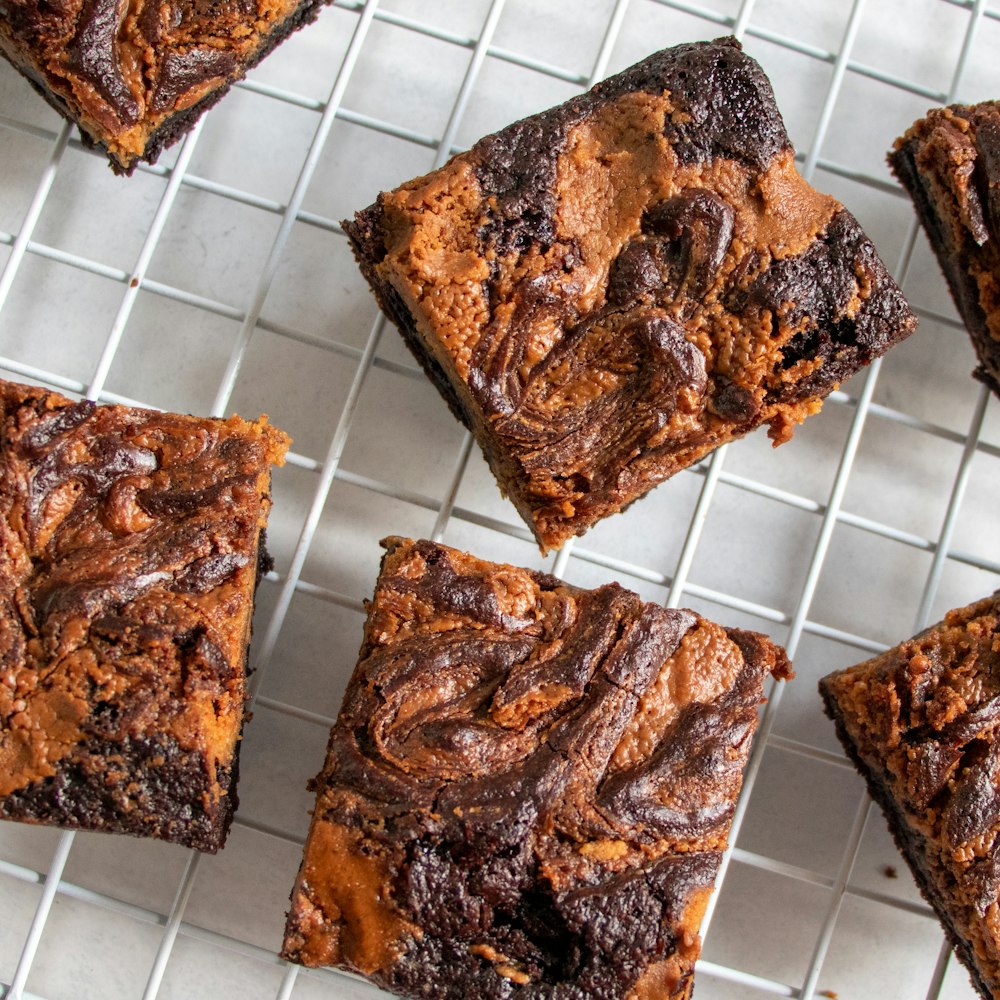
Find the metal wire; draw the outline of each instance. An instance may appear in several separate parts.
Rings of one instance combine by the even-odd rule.
[[[107,382],[142,294],[239,324],[211,412],[225,414],[253,340],[262,335],[330,354],[354,371],[325,455],[292,454],[289,464],[316,477],[287,568],[266,578],[274,605],[257,641],[252,695],[257,709],[326,729],[333,720],[325,714],[261,693],[297,594],[360,613],[360,600],[302,576],[321,521],[328,514],[335,483],[432,513],[432,538],[444,538],[455,523],[517,542],[531,540],[523,526],[462,505],[459,501],[474,450],[468,434],[459,443],[441,497],[343,467],[368,374],[375,369],[409,381],[424,379],[416,366],[379,355],[384,321],[374,317],[363,346],[297,329],[280,311],[268,315],[269,295],[296,224],[341,241],[339,222],[305,207],[307,193],[336,122],[418,149],[434,150],[433,167],[457,151],[460,127],[484,67],[492,63],[582,89],[605,75],[625,26],[657,9],[689,16],[713,34],[718,27],[832,68],[824,101],[816,112],[812,141],[799,159],[807,179],[820,172],[895,199],[900,190],[884,178],[838,160],[825,143],[848,74],[933,103],[953,100],[975,45],[980,21],[1000,19],[982,0],[938,0],[969,18],[948,93],[852,58],[853,45],[864,30],[865,2],[855,0],[838,43],[829,48],[797,36],[795,22],[780,32],[754,20],[765,1],[743,0],[733,15],[685,0],[617,0],[609,5],[600,44],[589,74],[496,42],[497,31],[506,16],[504,0],[492,0],[475,35],[454,31],[412,16],[371,1],[338,0],[339,12],[357,17],[351,40],[325,98],[253,80],[238,85],[247,96],[316,116],[315,128],[288,200],[278,200],[190,170],[201,129],[188,136],[172,166],[140,166],[141,174],[164,185],[131,270],[33,238],[67,157],[87,155],[67,125],[55,130],[0,114],[0,130],[49,144],[48,156],[15,232],[0,232],[0,245],[11,248],[0,274],[0,316],[28,257],[122,288],[116,314],[86,379],[15,356],[0,357],[0,368],[13,375],[106,402],[142,403],[107,390]],[[806,634],[871,654],[886,647],[881,640],[835,627],[811,615],[814,597],[838,527],[849,527],[932,558],[916,618],[925,623],[947,568],[957,565],[1000,576],[1000,564],[988,554],[954,547],[974,459],[999,460],[1000,446],[981,439],[991,399],[983,388],[966,430],[956,430],[874,400],[881,364],[871,367],[857,396],[834,392],[827,405],[847,410],[851,419],[828,496],[820,501],[726,469],[726,448],[683,476],[701,479],[672,572],[664,573],[655,555],[637,562],[579,542],[561,549],[551,569],[561,576],[586,568],[666,591],[667,606],[698,600],[783,628],[793,656]],[[851,897],[932,920],[930,908],[851,881],[870,808],[866,799],[859,804],[836,871],[831,875],[742,848],[738,840],[766,750],[782,750],[826,767],[845,768],[840,755],[776,732],[784,688],[772,689],[745,780],[728,853],[704,925],[707,946],[712,942],[714,916],[731,863],[752,868],[771,878],[796,880],[829,895],[801,986],[708,960],[699,962],[699,975],[772,996],[812,997],[843,913],[842,900]],[[692,579],[721,485],[818,520],[819,530],[797,598],[790,608],[773,607]],[[278,229],[244,306],[151,278],[150,265],[184,190],[278,219]],[[873,418],[962,448],[940,532],[933,538],[844,509],[848,484],[867,425]],[[138,907],[63,878],[75,837],[63,834],[45,872],[0,859],[0,878],[41,887],[41,895],[5,995],[8,1000],[33,997],[26,989],[54,902],[72,898],[92,908],[163,929],[142,995],[145,1000],[159,996],[178,938],[194,939],[270,966],[283,965],[271,950],[200,927],[186,918],[187,904],[199,880],[199,855],[190,854],[168,913]],[[375,22],[469,54],[441,135],[426,134],[407,121],[388,121],[348,106],[352,79]],[[333,996],[345,976],[333,971],[302,973],[297,966],[285,966],[276,996],[291,1000],[302,977],[330,983]],[[302,837],[242,814],[236,826],[298,845]],[[947,967],[946,949],[928,983],[928,1000],[938,997]],[[917,230],[911,225],[895,274],[905,280]],[[955,328],[954,319],[922,304],[917,311],[928,321]]]

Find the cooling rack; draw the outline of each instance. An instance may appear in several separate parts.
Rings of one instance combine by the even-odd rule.
[[[833,736],[814,691],[818,676],[885,648],[953,608],[1000,588],[1000,406],[969,377],[974,358],[925,241],[883,160],[892,139],[932,104],[995,97],[1000,9],[967,0],[533,0],[340,0],[270,57],[159,164],[117,179],[6,65],[0,67],[0,371],[93,399],[204,413],[266,413],[296,439],[288,465],[276,474],[270,544],[277,566],[260,587],[253,652],[253,715],[244,739],[240,808],[228,847],[215,858],[141,840],[0,824],[0,989],[14,998],[359,998],[385,995],[349,975],[290,967],[275,957],[312,804],[304,784],[320,767],[327,734],[360,643],[364,596],[371,593],[384,534],[433,536],[486,557],[547,569],[587,587],[615,578],[652,600],[694,607],[719,621],[768,632],[794,655],[799,678],[771,689],[738,809],[732,847],[705,923],[697,997],[972,998],[972,991]],[[857,214],[922,318],[918,334],[842,389],[777,452],[759,434],[725,448],[544,562],[464,434],[381,318],[355,269],[338,220],[503,124],[561,101],[663,45],[735,33],[770,74],[805,175]]]

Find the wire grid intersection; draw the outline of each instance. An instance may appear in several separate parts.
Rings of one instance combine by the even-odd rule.
[[[577,92],[655,47],[647,41],[665,28],[679,33],[668,42],[735,32],[772,75],[783,110],[798,76],[813,79],[812,100],[788,111],[803,173],[854,206],[879,245],[898,246],[896,273],[925,324],[958,344],[964,337],[897,186],[845,141],[845,125],[874,94],[912,121],[929,104],[991,96],[961,87],[968,68],[981,79],[998,13],[981,0],[923,0],[943,39],[913,28],[915,41],[934,48],[941,74],[922,80],[918,60],[898,73],[871,56],[892,13],[830,0],[807,13],[780,0],[720,0],[708,5],[669,0],[594,0],[569,15],[565,0],[533,5],[495,0],[431,10],[410,0],[338,0],[315,27],[282,47],[331,70],[311,76],[280,50],[158,165],[142,167],[130,185],[146,184],[130,258],[112,238],[90,251],[58,217],[74,194],[110,185],[95,157],[64,126],[25,103],[8,68],[0,79],[0,129],[18,155],[0,213],[0,365],[8,374],[102,401],[227,413],[234,405],[273,408],[295,396],[293,362],[309,361],[337,387],[316,411],[317,393],[289,411],[298,445],[275,488],[287,490],[291,512],[277,532],[278,569],[265,579],[258,616],[253,692],[258,718],[248,729],[248,750],[270,762],[257,731],[294,732],[320,749],[337,708],[338,689],[315,698],[305,681],[321,679],[323,664],[303,665],[293,649],[305,619],[338,621],[337,650],[353,646],[371,576],[373,527],[422,533],[507,561],[538,565],[528,533],[496,499],[469,437],[427,415],[438,407],[421,374],[384,330],[365,293],[337,270],[331,313],[300,308],[302,293],[287,273],[307,260],[298,243],[350,264],[338,219],[390,185],[441,163],[484,131]],[[964,603],[998,586],[997,533],[982,515],[998,482],[997,407],[983,388],[970,406],[939,410],[913,405],[926,354],[896,364],[895,354],[827,402],[822,434],[806,453],[827,475],[789,476],[749,441],[720,451],[630,512],[639,529],[658,524],[657,545],[638,546],[610,524],[559,553],[547,568],[587,585],[614,577],[667,605],[692,604],[769,631],[796,656],[807,685],[824,672],[885,648],[953,604]],[[837,949],[872,912],[916,921],[939,940],[930,910],[913,894],[872,883],[863,870],[880,822],[831,739],[815,734],[802,681],[773,688],[745,780],[730,850],[706,923],[698,996],[812,996],[845,968]],[[379,995],[349,975],[287,966],[274,956],[281,928],[271,926],[267,945],[254,928],[227,930],[198,894],[214,863],[189,854],[175,864],[172,899],[143,906],[80,866],[81,880],[66,875],[91,839],[62,833],[49,860],[0,838],[0,888],[35,886],[42,890],[3,979],[9,1000],[30,996],[37,950],[65,945],[60,903],[151,931],[131,996],[186,996],[184,974],[208,968],[178,951],[189,945],[239,959],[260,996]],[[791,761],[844,786],[842,839],[830,838],[825,865],[782,853],[765,821],[773,770],[794,771]],[[799,939],[808,961],[798,968],[773,952],[750,956],[737,924],[742,883],[762,878],[776,901],[807,889],[815,903]],[[278,183],[249,176],[222,151],[228,108],[236,103],[305,124],[290,136],[291,162]],[[781,593],[714,570],[731,511],[754,504],[766,512],[742,554],[774,544],[789,525],[802,525]],[[109,319],[71,347],[67,336],[44,331],[39,345],[19,331],[39,281],[45,299],[63,288],[94,287]],[[878,466],[886,444],[900,435],[918,442],[938,464],[928,509],[873,510],[869,500],[897,470]],[[245,800],[233,836],[256,845],[242,857],[231,845],[223,855],[259,868],[270,844],[294,861],[303,841],[305,813],[272,815],[245,764]],[[896,616],[836,614],[858,539],[885,554],[872,571],[920,576],[916,591],[892,602]],[[387,422],[392,427],[417,415],[421,433],[440,428],[451,448],[427,448],[397,477],[392,454],[370,461],[383,442],[365,437],[384,395],[383,379],[402,400]],[[259,228],[245,246],[224,242],[220,225],[210,255],[240,263],[213,282],[172,264],[191,249],[183,237],[199,209]],[[970,996],[943,953],[923,978],[928,998]],[[165,389],[156,338],[166,338],[168,358],[193,348],[199,371],[183,367]],[[567,29],[579,16],[581,47],[556,45],[545,29]],[[384,71],[388,54],[413,46],[415,62]],[[429,86],[434,101],[406,100],[406,80]],[[345,161],[359,152],[371,173],[360,186]],[[327,433],[302,432],[302,412],[317,413]],[[778,796],[778,820],[795,823],[801,811]],[[205,324],[188,337],[175,324],[177,316]],[[59,984],[47,960],[40,981]],[[319,635],[305,652],[328,652]],[[318,769],[321,750],[300,773]],[[882,150],[901,128],[880,138]]]

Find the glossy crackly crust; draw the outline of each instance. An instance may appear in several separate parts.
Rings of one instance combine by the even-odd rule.
[[[115,172],[130,174],[139,161],[154,162],[163,148],[178,140],[232,85],[292,32],[316,17],[324,0],[130,0],[125,4],[112,0],[0,0],[0,50],[58,112],[78,124],[84,142],[104,149]]]
[[[206,419],[70,400],[45,390],[0,381],[0,817],[74,828],[154,836],[214,853],[224,842],[236,803],[235,788],[245,695],[246,658],[256,582],[266,557],[261,541],[269,507],[270,466],[282,462],[288,439],[265,422]]]
[[[1000,102],[992,101],[972,106],[957,105],[932,110],[897,140],[888,162],[910,196],[972,340],[979,363],[973,374],[1000,396],[1000,194]]]
[[[764,73],[731,38],[662,51],[568,103],[489,136],[439,170],[386,194],[344,226],[377,298],[456,414],[476,435],[498,480],[545,548],[557,547],[726,441],[765,423],[778,444],[834,387],[912,331],[916,321],[857,222],[838,202],[809,188],[795,170],[794,155]]]
[[[585,592],[544,574],[486,562],[434,543],[391,538],[368,615],[360,657],[331,737],[305,854],[292,898],[283,955],[305,965],[339,965],[363,973],[384,987],[410,997],[671,1000],[690,996],[700,920],[725,846],[766,676],[790,674],[784,652],[757,633],[723,629],[688,611],[664,610],[614,585]]]
[[[974,984],[984,998],[1000,997],[1000,691],[1000,594],[948,614],[944,621],[878,657],[822,679],[820,689],[828,715],[835,721],[839,738],[885,814],[896,843],[905,856],[922,893],[935,910],[957,954],[968,970]]]

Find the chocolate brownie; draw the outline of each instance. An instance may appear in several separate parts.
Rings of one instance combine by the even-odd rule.
[[[776,445],[835,387],[912,331],[916,321],[858,222],[834,199],[815,191],[801,177],[767,78],[733,38],[663,50],[569,102],[489,136],[439,170],[385,194],[344,226],[375,296],[459,418],[474,432],[500,484],[545,549],[557,547],[727,441],[766,423]]]
[[[255,588],[265,555],[261,540],[269,507],[270,466],[282,462],[288,439],[265,421],[217,420],[75,401],[43,390],[0,381],[0,818],[157,837],[214,853],[224,843],[235,806],[239,741],[244,713],[246,660]]]
[[[979,363],[973,374],[1000,396],[1000,227],[1000,102],[991,101],[971,106],[957,105],[931,110],[896,141],[888,162],[909,194],[949,286],[953,298],[970,335]]]
[[[822,679],[819,687],[829,716],[835,721],[839,737],[881,808],[925,898],[933,906],[958,956],[969,970],[974,985],[986,999],[1000,997],[1000,691],[1000,599],[998,594],[949,613],[942,622],[875,658]]]
[[[131,174],[139,161],[154,162],[163,148],[179,139],[232,85],[291,32],[316,17],[323,0],[134,0],[126,5],[113,0],[63,0],[57,4],[39,0],[0,0],[0,50],[56,110],[78,125],[85,143],[102,147],[116,173]]]
[[[698,927],[724,851],[767,675],[789,676],[785,653],[760,634],[720,627],[689,611],[664,610],[613,584],[586,592],[544,574],[483,561],[433,542],[390,538],[367,621],[361,654],[331,736],[325,766],[314,784],[318,797],[286,928],[283,956],[306,965],[347,967],[404,996],[452,1000],[511,997],[592,1000],[689,998],[699,949]]]

